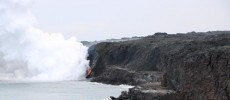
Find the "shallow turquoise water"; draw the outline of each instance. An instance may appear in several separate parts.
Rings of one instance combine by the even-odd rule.
[[[119,86],[107,85],[98,83],[94,83],[85,81],[71,81],[69,82],[42,82],[38,83],[30,82],[0,82],[0,100],[109,100],[110,95],[111,96],[115,96],[115,97],[120,95],[121,91],[128,90],[129,87],[130,89],[130,86]]]

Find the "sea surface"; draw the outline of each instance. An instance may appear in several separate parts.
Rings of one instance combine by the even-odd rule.
[[[9,82],[1,81],[0,84],[0,100],[110,100],[109,98],[110,96],[114,96],[116,97],[120,95],[121,91],[128,90],[128,88],[131,88],[131,86],[122,85],[118,86],[101,84],[102,83],[96,83],[85,81],[78,81],[58,82]]]

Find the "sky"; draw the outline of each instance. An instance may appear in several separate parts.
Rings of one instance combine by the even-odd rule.
[[[199,32],[222,30],[230,30],[230,0],[34,0],[32,11],[37,20],[37,22],[35,26],[47,32],[62,33],[68,38],[73,36],[82,41],[84,40],[88,41],[101,40],[116,38],[139,36],[144,36],[151,35],[157,32],[167,32],[168,34],[183,33],[194,31]]]

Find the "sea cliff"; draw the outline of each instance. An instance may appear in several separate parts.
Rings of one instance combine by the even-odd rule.
[[[124,84],[134,85],[135,87],[130,89],[128,92],[123,91],[118,98],[110,97],[114,100],[230,100],[230,31],[214,31],[212,32],[192,32],[184,34],[175,34],[157,33],[153,35],[134,40],[117,42],[104,42],[93,45],[89,49],[89,55],[90,65],[92,68],[92,81],[115,85]]]

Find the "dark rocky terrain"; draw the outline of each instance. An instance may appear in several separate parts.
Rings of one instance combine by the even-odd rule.
[[[81,41],[81,43],[85,46],[89,47],[96,44],[103,42],[114,42],[127,41],[140,39],[142,37],[138,37],[134,36],[136,37],[128,38],[114,39],[109,39],[97,41]]]
[[[115,85],[124,84],[134,85],[135,87],[126,92],[124,91],[118,98],[110,97],[114,100],[230,100],[230,32],[226,31],[216,31],[201,33],[192,32],[185,34],[180,34],[168,35],[165,33],[157,33],[154,35],[145,37],[135,40],[110,43],[112,42],[103,42],[90,47],[89,50],[89,58],[93,73],[92,76],[92,81]]]

